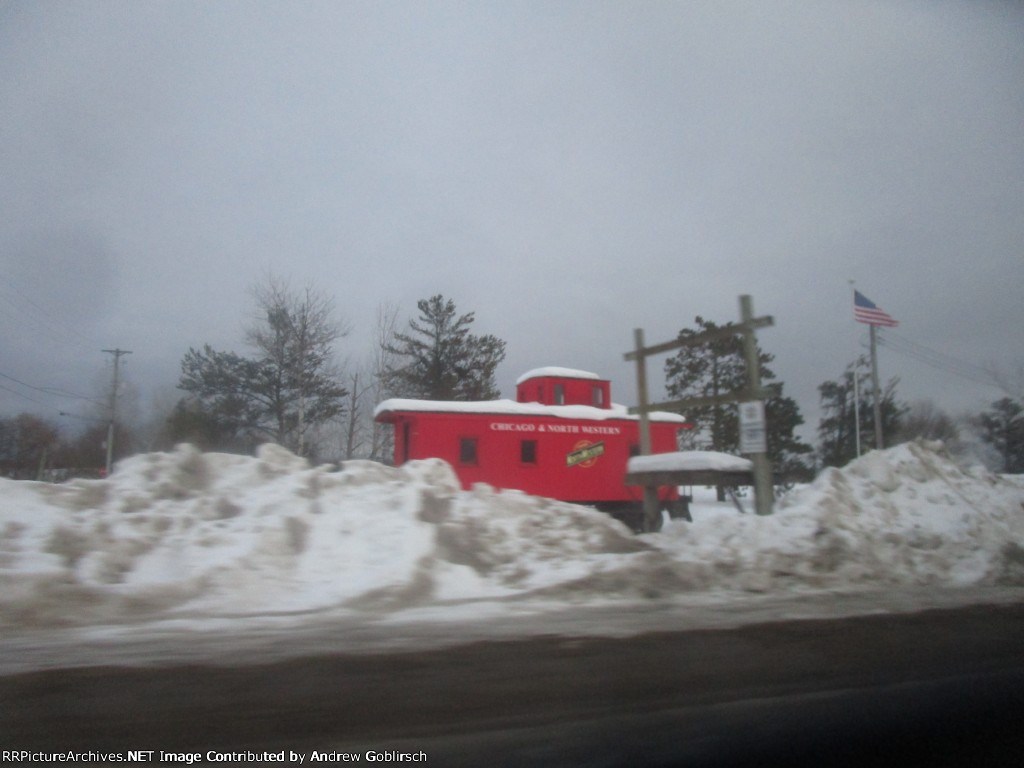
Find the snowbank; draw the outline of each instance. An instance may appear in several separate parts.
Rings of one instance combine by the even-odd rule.
[[[108,480],[77,480],[61,485],[0,480],[0,622],[79,624],[176,614],[245,615],[302,612],[337,606],[382,610],[462,598],[500,597],[534,589],[603,567],[593,559],[612,552],[615,567],[624,565],[623,554],[649,550],[609,517],[586,508],[480,487],[465,494],[450,467],[440,460],[416,461],[398,469],[362,460],[318,468],[274,445],[264,445],[256,458],[196,451],[191,446],[133,457],[119,464]]]
[[[786,494],[770,518],[748,515],[718,516],[690,525],[675,521],[665,527],[659,546],[673,558],[680,576],[695,590],[723,586],[759,591],[783,588],[842,588],[873,585],[925,585],[1024,584],[1024,488],[1014,480],[993,475],[980,468],[963,470],[944,454],[941,443],[918,442],[868,454],[840,469],[827,469],[811,484]]]
[[[315,468],[277,446],[264,446],[256,457],[200,452],[190,447],[133,457],[119,464],[109,479],[52,484],[0,480],[0,623],[22,625],[76,625],[181,617],[294,615],[328,609],[383,612],[485,599],[587,600],[734,590],[829,589],[863,585],[1024,583],[1024,485],[979,470],[962,471],[934,445],[912,444],[868,455],[843,469],[824,472],[813,484],[787,495],[771,518],[721,513],[693,523],[671,522],[662,533],[635,538],[609,516],[581,507],[482,486],[462,492],[450,466],[439,460],[413,462],[399,469],[362,461]]]

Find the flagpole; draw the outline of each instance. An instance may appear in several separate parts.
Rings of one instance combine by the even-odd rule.
[[[882,425],[880,391],[877,362],[876,339],[876,326],[870,323],[870,352],[872,381],[874,393],[874,411],[875,445],[876,449],[880,450],[884,447]]]
[[[859,419],[859,365],[860,355],[855,359],[853,380],[854,388],[854,407],[855,423],[854,422],[856,454],[858,458],[861,456],[861,441]]]
[[[881,400],[881,393],[878,374],[877,351],[877,326],[893,327],[899,324],[893,318],[855,289],[854,294],[854,316],[857,321],[868,324],[870,329],[870,352],[871,374],[873,388],[875,440],[875,449],[884,449]]]
[[[853,387],[854,385],[854,414],[855,454],[858,459],[861,455],[861,444],[859,406],[859,364],[860,356],[859,351],[854,362]],[[856,296],[855,281],[852,279],[847,279],[851,289],[854,293],[853,298],[855,306],[856,304]],[[858,345],[859,343],[859,332],[858,334]]]

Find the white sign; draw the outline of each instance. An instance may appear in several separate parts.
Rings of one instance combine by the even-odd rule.
[[[740,439],[739,452],[743,454],[767,453],[766,425],[763,401],[751,401],[739,403]]]

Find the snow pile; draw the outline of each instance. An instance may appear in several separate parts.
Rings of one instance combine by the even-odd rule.
[[[991,474],[980,468],[964,470],[943,454],[941,443],[918,442],[868,454],[840,469],[827,469],[810,485],[786,494],[770,517],[716,515],[691,525],[679,522],[668,523],[660,538],[660,547],[672,556],[678,576],[694,590],[722,586],[758,591],[789,587],[834,588],[868,585],[930,584],[956,586],[976,584],[1024,584],[1024,495],[1020,482]]]
[[[450,467],[440,460],[413,462],[399,469],[362,461],[316,467],[276,446],[264,446],[256,457],[199,452],[189,446],[122,461],[109,479],[52,485],[0,479],[0,625],[88,624],[170,618],[294,615],[328,610],[389,612],[411,607],[538,597],[550,600],[631,599],[736,590],[844,589],[871,585],[1024,583],[1024,485],[977,470],[962,471],[933,445],[911,444],[863,457],[842,470],[827,470],[811,485],[787,495],[770,518],[721,511],[692,523],[672,522],[661,533],[635,537],[608,516],[586,508],[480,485],[463,492]]]
[[[464,494],[449,465],[439,460],[413,462],[399,469],[361,460],[317,468],[279,447],[266,444],[255,457],[199,452],[191,446],[133,457],[119,464],[108,480],[74,481],[61,485],[0,480],[0,622],[77,624],[189,612],[207,615],[242,615],[288,613],[334,607],[387,610],[433,601],[473,597],[499,597],[541,587],[594,568],[602,553],[612,553],[613,566],[623,565],[623,553],[649,550],[609,517],[584,508],[481,487]]]

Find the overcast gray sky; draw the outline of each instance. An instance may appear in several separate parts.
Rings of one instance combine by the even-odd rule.
[[[367,353],[378,304],[393,301],[411,316],[417,300],[441,292],[477,316],[476,330],[508,341],[498,385],[510,397],[518,374],[540,365],[589,369],[612,379],[614,400],[635,403],[634,371],[622,358],[639,326],[651,342],[669,340],[698,315],[723,323],[737,318],[739,294],[752,294],[756,312],[776,319],[758,338],[814,431],[818,414],[818,384],[838,376],[859,351],[867,327],[853,323],[850,281],[898,320],[901,339],[975,366],[1016,365],[1024,361],[1024,7],[1017,2],[880,0],[765,2],[255,2],[0,2],[0,375],[0,415],[29,410],[52,416],[87,405],[42,389],[96,396],[110,376],[108,348],[130,349],[125,371],[148,403],[173,396],[184,352],[203,343],[243,352],[242,331],[252,310],[249,287],[268,270],[331,294],[354,331],[339,351],[355,359]],[[901,399],[931,398],[947,410],[981,409],[1000,391],[883,348],[882,377],[900,376]],[[651,375],[662,384],[660,357]]]

